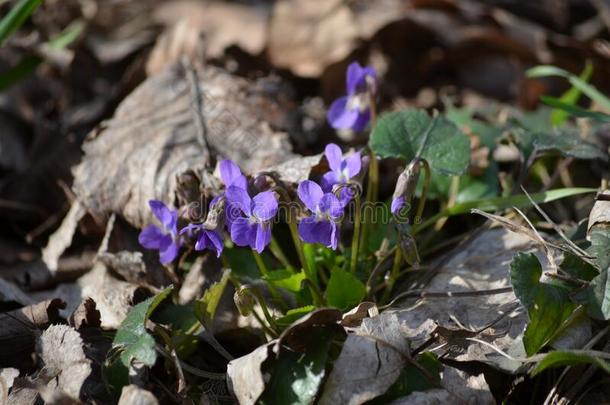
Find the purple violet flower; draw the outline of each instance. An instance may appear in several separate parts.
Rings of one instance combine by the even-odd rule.
[[[243,189],[247,189],[247,182],[246,178],[242,173],[238,165],[232,161],[227,159],[223,160],[219,163],[220,176],[222,181],[227,188],[231,186],[236,186]]]
[[[354,62],[348,66],[346,78],[347,90],[347,95],[339,98],[332,103],[327,113],[327,118],[332,127],[336,129],[350,129],[356,132],[364,130],[370,119],[370,112],[371,92],[375,91],[374,86],[376,76],[376,72],[372,66],[362,67],[358,62]]]
[[[326,192],[331,192],[334,185],[337,184],[345,184],[349,182],[349,180],[358,175],[361,171],[362,163],[360,152],[356,152],[344,158],[343,157],[342,152],[339,146],[333,143],[329,143],[325,149],[325,155],[331,170],[324,174],[321,181],[323,190]],[[344,199],[342,192],[342,200]]]
[[[177,229],[178,211],[169,209],[163,202],[155,200],[150,200],[149,205],[155,217],[160,221],[161,227],[154,225],[149,225],[142,230],[138,238],[140,244],[145,248],[159,250],[160,261],[163,265],[170,263],[177,257],[181,245],[179,235]]]
[[[343,214],[344,204],[331,192],[325,193],[319,185],[314,182],[309,180],[305,180],[298,185],[298,196],[305,205],[312,213],[312,215],[303,219],[298,225],[298,231],[302,240],[308,243],[319,243],[333,249],[337,248],[339,234],[337,222]]]
[[[211,250],[216,252],[217,257],[220,257],[224,247],[223,239],[218,230],[220,227],[218,218],[214,216],[215,206],[221,200],[220,196],[216,196],[210,203],[206,222],[199,224],[190,224],[188,225],[180,231],[180,235],[187,234],[189,238],[197,238],[195,245],[195,250],[199,251],[206,250]],[[222,212],[222,207],[220,207],[220,212]]]
[[[180,234],[188,233],[192,237],[196,237],[195,250],[200,251],[206,250],[211,250],[216,252],[217,257],[220,257],[224,247],[223,240],[219,233],[215,230],[207,229],[205,224],[190,224],[180,231]]]
[[[399,213],[400,209],[404,206],[406,201],[405,197],[401,195],[402,196],[395,197],[392,199],[391,206],[391,213],[395,215]]]
[[[234,186],[247,191],[247,179],[242,173],[238,165],[230,160],[222,160],[219,164],[220,173],[221,179],[227,189],[231,186]],[[225,221],[229,230],[231,223],[235,217],[237,212],[236,208],[232,206],[230,202],[227,202],[225,206]],[[213,203],[218,199],[225,196],[223,195],[215,197],[216,198],[211,202]]]
[[[269,191],[262,192],[251,198],[246,190],[237,186],[229,186],[225,194],[228,202],[227,207],[230,207],[232,220],[228,224],[230,231],[231,238],[236,245],[241,246],[249,246],[260,254],[271,241],[271,220],[276,214],[278,210],[278,203],[273,192]]]

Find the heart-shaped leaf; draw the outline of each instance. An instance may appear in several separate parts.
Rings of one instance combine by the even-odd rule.
[[[421,149],[421,157],[425,159],[433,170],[448,175],[464,175],[470,161],[470,140],[458,128],[454,123],[442,117],[438,117],[435,121],[423,110],[412,109],[404,111],[393,112],[382,116],[374,129],[369,143],[372,150],[382,158],[397,157],[411,161]]]
[[[530,320],[523,337],[523,341],[527,355],[530,356],[536,353],[543,347],[552,340],[556,333],[568,318],[576,307],[569,299],[566,291],[558,286],[540,282],[540,278],[542,274],[542,267],[537,257],[533,254],[526,254],[520,253],[512,260],[510,275],[515,294],[528,313]]]
[[[365,295],[366,289],[363,283],[353,274],[337,267],[332,270],[326,291],[326,297],[328,305],[344,310],[356,306],[362,299]]]
[[[171,292],[173,288],[170,286],[157,295],[142,302],[133,307],[119,327],[112,344],[112,347],[122,350],[120,357],[122,362],[126,367],[130,366],[131,362],[135,359],[148,366],[153,366],[156,360],[155,342],[153,337],[147,332],[145,324],[148,318],[157,307]]]

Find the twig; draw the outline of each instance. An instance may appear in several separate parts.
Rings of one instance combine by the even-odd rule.
[[[408,291],[400,294],[387,304],[378,309],[385,309],[391,306],[399,300],[407,298],[442,298],[465,297],[470,297],[492,295],[513,292],[513,287],[503,287],[501,288],[471,291],[459,291],[453,292],[449,291],[445,292],[438,291],[418,290]]]
[[[210,153],[210,145],[208,141],[208,135],[206,121],[203,112],[203,99],[196,70],[188,58],[183,58],[181,61],[183,68],[188,78],[190,92],[192,99],[191,108],[193,113],[197,134],[197,139],[200,145],[202,152],[202,158],[207,166],[211,166]]]

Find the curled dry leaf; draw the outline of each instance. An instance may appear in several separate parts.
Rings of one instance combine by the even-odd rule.
[[[255,404],[264,393],[269,379],[265,377],[265,372],[281,354],[282,348],[289,348],[292,352],[304,352],[309,344],[316,344],[311,340],[315,340],[313,329],[318,327],[335,328],[337,332],[343,333],[343,329],[339,324],[342,315],[339,310],[331,308],[323,308],[311,312],[298,320],[285,330],[278,339],[259,347],[249,354],[233,360],[228,364],[227,375],[229,387],[241,405]]]
[[[378,314],[378,310],[375,303],[366,301],[359,304],[351,310],[343,314],[341,322],[341,325],[345,327],[357,327],[361,324],[363,319],[369,317],[371,312]]]
[[[413,348],[423,344],[438,326],[453,330],[461,329],[454,319],[470,330],[477,331],[490,326],[473,337],[485,341],[510,354],[514,357],[525,357],[522,340],[522,334],[528,321],[526,312],[514,309],[518,307],[518,301],[511,289],[508,292],[466,296],[424,298],[415,303],[411,302],[402,302],[394,312],[402,324],[407,337],[413,342]],[[534,245],[530,237],[500,229],[493,229],[484,231],[451,252],[445,262],[438,265],[440,270],[427,286],[425,290],[445,292],[494,290],[511,286],[509,271],[509,263],[516,252],[531,249]],[[461,361],[479,361],[490,364],[510,372],[515,371],[521,364],[504,358],[486,345],[464,340],[448,342],[448,357]]]
[[[588,228],[589,233],[593,227],[598,224],[610,224],[610,190],[605,190],[600,193],[597,200],[594,205],[591,211],[589,216],[588,225],[587,230]]]
[[[162,73],[148,79],[122,102],[112,119],[105,123],[99,131],[91,135],[83,147],[85,152],[82,162],[74,169],[74,191],[87,209],[95,215],[104,216],[112,212],[120,213],[129,223],[139,228],[153,221],[148,204],[151,199],[161,200],[171,205],[174,200],[176,188],[176,176],[190,169],[198,171],[210,162],[205,159],[211,153],[219,158],[229,158],[239,163],[245,172],[251,172],[285,161],[293,156],[286,134],[273,131],[265,120],[265,111],[284,111],[278,104],[261,89],[254,89],[248,81],[208,65],[203,71],[194,69],[187,63],[171,66]]]
[[[44,365],[45,372],[52,384],[56,384],[55,388],[62,391],[73,399],[85,399],[88,388],[85,384],[91,384],[91,381],[86,381],[93,371],[91,360],[87,358],[84,349],[84,343],[79,333],[71,327],[66,325],[52,325],[41,336],[38,344],[39,348],[40,357]]]
[[[275,3],[271,18],[269,33],[268,54],[271,61],[275,66],[289,69],[298,75],[306,77],[317,77],[330,65],[342,60],[351,53],[358,44],[358,40],[369,38],[388,23],[404,17],[406,9],[404,2],[397,0],[385,0],[373,3],[365,1],[346,2],[342,0],[283,0]]]
[[[272,357],[274,341],[259,347],[255,350],[247,355],[233,360],[228,364],[227,371],[227,377],[229,388],[240,404],[243,405],[255,404],[258,399],[265,390],[265,379],[262,370],[263,363]]]
[[[139,286],[116,279],[102,263],[96,263],[89,273],[81,277],[74,283],[65,283],[60,285],[53,291],[34,294],[35,297],[54,296],[62,297],[67,303],[66,317],[73,312],[83,300],[90,298],[95,302],[97,309],[100,313],[102,329],[116,329],[124,319],[132,305],[151,295],[147,289]]]
[[[135,385],[128,385],[123,387],[119,400],[118,405],[158,405],[158,400],[151,392],[141,388]]]
[[[146,70],[149,75],[160,72],[165,65],[179,61],[181,56],[185,55],[193,59],[204,56],[199,54],[205,46],[205,56],[215,58],[222,56],[226,48],[235,45],[247,52],[254,55],[261,53],[266,43],[268,11],[263,4],[256,7],[219,1],[203,2],[188,0],[161,3],[153,13],[153,19],[157,22],[166,26],[166,31],[158,40],[148,60]]]
[[[19,376],[19,370],[14,368],[4,368],[0,370],[0,404],[8,404],[8,399],[9,391],[13,385],[14,380]]]
[[[8,367],[15,367],[21,369],[27,369],[32,366],[33,359],[32,355],[35,347],[35,340],[38,333],[37,329],[43,329],[59,318],[59,310],[67,305],[60,299],[53,299],[45,301],[16,310],[0,314],[0,365]]]
[[[101,324],[101,313],[97,310],[95,301],[91,298],[87,298],[76,308],[70,317],[69,320],[70,325],[74,327],[76,330],[80,330],[83,327],[99,327]]]
[[[342,403],[353,405],[363,403],[385,393],[398,377],[402,369],[407,364],[403,354],[409,353],[409,347],[408,342],[401,332],[399,322],[395,315],[390,315],[364,319],[361,326],[357,332],[348,336],[328,378],[325,384],[319,401],[321,405]]]

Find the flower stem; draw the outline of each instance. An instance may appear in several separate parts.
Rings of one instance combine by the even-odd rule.
[[[360,239],[360,246],[368,246],[368,237],[370,228],[373,226],[373,212],[372,207],[373,207],[378,195],[379,169],[379,163],[373,151],[370,149],[369,154],[370,158],[369,165],[368,179],[366,195],[366,202],[370,205],[369,209],[365,209],[364,216],[363,226]]]
[[[275,286],[269,281],[267,281],[268,288],[271,295],[275,303],[284,311],[286,311],[288,307],[282,298],[281,295]],[[254,250],[252,250],[253,255],[258,268],[263,276],[269,276],[269,271],[261,255]]]
[[[359,241],[360,237],[361,219],[361,210],[360,195],[357,193],[355,193],[354,202],[355,200],[354,226],[354,232],[352,240],[351,253],[351,259],[350,270],[352,274],[356,274],[358,259]]]
[[[278,330],[277,325],[275,321],[271,315],[263,298],[259,291],[254,288],[251,288],[247,290],[255,297],[259,304],[262,310],[264,316],[270,328],[273,333],[272,336],[276,337],[278,334]],[[257,315],[255,311],[252,311],[255,316]]]
[[[391,292],[398,277],[400,272],[400,268],[402,261],[402,250],[398,247],[395,252],[393,264],[391,272],[389,277],[386,283],[386,287],[382,298],[382,302],[386,303],[390,296]]]
[[[292,266],[281,248],[275,237],[272,237],[270,245],[270,250],[272,253],[278,260],[283,266],[290,270],[294,270],[293,266]]]
[[[319,290],[318,286],[313,283],[310,279],[307,278],[302,281],[309,287],[309,288],[312,295],[315,306],[319,308],[324,306],[325,302],[320,290]]]
[[[431,180],[431,171],[430,167],[428,163],[425,159],[420,159],[419,162],[421,166],[423,166],[425,173],[424,182],[421,195],[419,200],[417,209],[413,221],[412,234],[415,234],[419,224],[422,222],[422,218],[423,212],[429,191]]]

